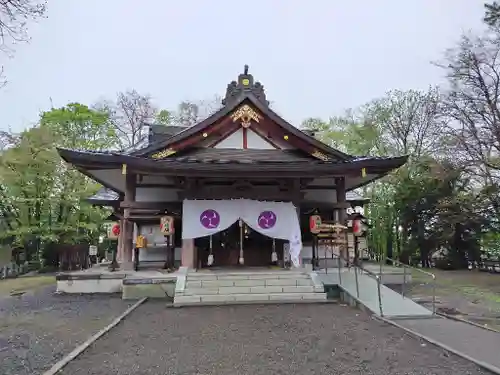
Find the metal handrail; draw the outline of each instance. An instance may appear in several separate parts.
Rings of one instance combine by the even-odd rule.
[[[436,275],[433,273],[419,269],[419,268],[408,265],[398,260],[387,257],[384,258],[388,260],[393,263],[392,264],[396,266],[402,264],[404,272],[403,273],[404,277],[402,291],[402,296],[405,297],[406,285],[406,269],[415,270],[432,278],[432,288],[433,292],[432,299],[432,311],[435,316],[436,312]],[[380,264],[380,274],[382,274],[382,261]]]
[[[350,261],[339,254],[332,254],[332,258],[334,255],[338,261],[339,283],[342,286],[341,269],[341,260],[343,260],[349,264],[349,268],[354,266],[355,272],[355,278],[357,298],[359,299],[359,284],[357,271],[360,270],[367,274],[369,276],[375,278],[377,284],[378,302],[379,306],[380,316],[383,317],[383,311],[381,293],[381,276],[372,271],[367,269],[359,264],[354,264],[350,262]]]

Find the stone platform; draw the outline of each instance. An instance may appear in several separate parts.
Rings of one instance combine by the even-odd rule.
[[[319,280],[313,280],[308,272],[301,270],[274,270],[267,268],[255,269],[227,270],[188,271],[183,275],[179,275],[174,300],[174,306],[201,305],[238,304],[259,303],[301,303],[324,302],[327,298],[323,285]]]
[[[169,273],[163,270],[156,269],[135,271],[131,270],[111,272],[106,267],[95,267],[86,270],[61,273],[56,276],[57,288],[57,293],[80,294],[98,294],[123,293],[123,297],[127,299],[131,298],[154,297],[166,297],[165,292],[162,288],[170,288],[173,290],[169,294],[173,297],[174,286],[177,278],[176,273]],[[165,287],[168,283],[171,287]],[[141,290],[145,291],[142,293],[138,292]]]

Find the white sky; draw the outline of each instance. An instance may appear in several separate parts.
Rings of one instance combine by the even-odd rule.
[[[152,95],[156,105],[162,108],[175,108],[180,101],[206,99],[216,94],[223,95],[227,84],[243,71],[243,64],[249,64],[251,74],[265,86],[268,97],[279,114],[298,126],[305,117],[327,117],[380,96],[390,89],[423,89],[442,81],[442,71],[429,63],[439,59],[446,48],[453,46],[463,31],[482,28],[483,0],[377,0],[373,1],[297,0],[210,1],[194,0],[173,1],[159,0],[50,0],[48,18],[31,27],[32,43],[17,47],[15,58],[0,57],[0,64],[4,64],[9,85],[0,90],[0,128],[20,130],[34,123],[41,111],[49,109],[51,97],[55,106],[77,101],[89,105],[104,97],[113,98],[117,92],[132,88]]]

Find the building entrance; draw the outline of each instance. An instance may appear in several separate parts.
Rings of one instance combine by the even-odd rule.
[[[209,267],[208,260],[211,253],[213,256],[213,262],[211,267],[219,267],[221,266],[230,267],[234,266],[257,267],[276,265],[278,261],[273,262],[272,256],[273,246],[279,254],[278,249],[282,249],[283,241],[273,239],[253,230],[243,222],[238,221],[227,229],[211,236],[195,239],[195,245],[198,250],[198,266],[202,268]],[[241,254],[244,261],[242,266],[239,261]],[[278,255],[278,259],[282,257]]]

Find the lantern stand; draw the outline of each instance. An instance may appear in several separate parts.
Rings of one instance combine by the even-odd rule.
[[[174,231],[175,233],[174,218],[171,216],[162,216],[160,219],[160,231],[163,235],[166,246],[166,259],[163,268],[169,272],[173,270],[175,265],[175,244]]]
[[[115,272],[119,267],[119,265],[117,261],[117,249],[116,247],[113,251],[112,256],[112,261],[108,267],[108,270],[111,272]]]
[[[139,247],[135,246],[134,249],[134,270],[137,272],[139,269]]]
[[[359,248],[359,237],[363,235],[363,228],[362,228],[364,216],[358,213],[356,213],[352,215],[351,220],[352,220],[351,231],[353,236],[354,256],[354,265],[359,267],[360,265]]]
[[[139,262],[140,264],[139,255],[140,249],[147,249],[147,240],[145,236],[143,235],[138,235],[136,239],[136,243],[134,249],[134,268],[136,272],[139,270]]]
[[[170,268],[173,270],[175,270],[175,241],[174,234],[171,234],[169,237],[169,244],[168,248],[170,264]]]
[[[108,265],[108,270],[111,272],[115,272],[119,267],[117,260],[118,245],[117,243],[117,247],[113,250],[112,256],[112,260],[109,266]],[[117,234],[119,236],[121,231],[121,227],[122,226],[118,225],[118,229],[117,231],[118,233],[114,233],[115,232],[113,227],[111,230],[113,233],[113,234]]]
[[[173,239],[173,235],[164,235],[164,238],[166,246],[166,260],[164,265],[164,269],[169,270],[169,271],[174,268],[175,254],[176,253],[172,254],[172,250],[174,242]]]

